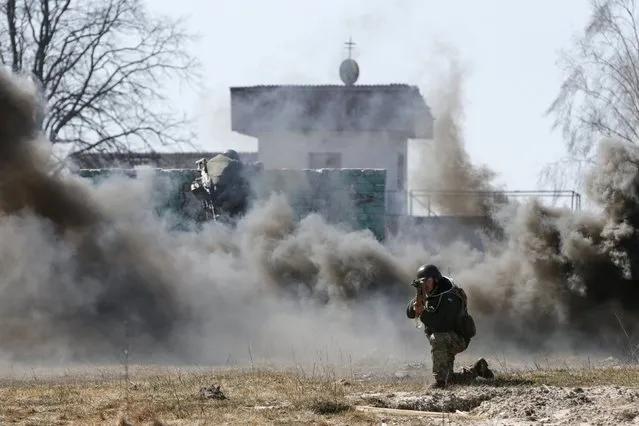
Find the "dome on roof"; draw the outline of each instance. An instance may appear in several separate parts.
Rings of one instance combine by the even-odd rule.
[[[359,76],[359,66],[355,60],[348,58],[343,61],[340,65],[339,71],[340,77],[342,81],[345,85],[350,86],[354,84],[357,80]]]

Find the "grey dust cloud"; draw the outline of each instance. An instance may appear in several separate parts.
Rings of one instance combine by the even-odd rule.
[[[0,82],[0,208],[0,352],[6,360],[117,360],[126,346],[137,363],[146,360],[224,364],[257,358],[271,362],[312,361],[329,356],[333,361],[391,357],[425,357],[428,348],[423,335],[405,315],[404,307],[413,294],[409,284],[414,270],[425,261],[441,264],[470,295],[470,307],[478,322],[479,334],[471,345],[480,350],[505,346],[526,352],[546,350],[561,342],[566,350],[601,350],[615,355],[627,341],[624,333],[638,330],[639,286],[636,281],[639,264],[638,148],[612,140],[600,141],[598,162],[587,178],[588,197],[600,205],[601,213],[574,212],[547,207],[533,200],[527,202],[436,199],[437,206],[442,212],[488,214],[504,238],[495,241],[486,235],[486,251],[480,252],[462,243],[430,240],[428,246],[397,238],[380,244],[369,232],[347,232],[312,214],[297,222],[285,196],[274,195],[257,203],[235,229],[212,223],[197,232],[172,232],[165,221],[154,214],[155,196],[162,186],[154,185],[152,171],[142,171],[136,180],[116,176],[97,188],[69,173],[54,174],[49,159],[50,144],[37,133],[33,119],[37,106],[32,86],[20,78],[3,72]],[[423,149],[425,166],[416,177],[426,188],[446,181],[445,190],[492,190],[494,172],[474,165],[463,147],[462,71],[453,66],[432,101],[436,119],[434,141]],[[439,161],[427,161],[434,152]]]

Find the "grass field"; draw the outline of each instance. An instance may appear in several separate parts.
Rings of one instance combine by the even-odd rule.
[[[107,368],[90,371],[73,371],[48,376],[28,375],[3,379],[0,385],[0,424],[51,425],[145,424],[149,425],[260,424],[332,424],[365,425],[380,424],[384,414],[362,411],[351,397],[365,393],[382,393],[391,394],[399,392],[428,394],[424,380],[407,378],[403,379],[377,378],[362,379],[337,378],[328,370],[310,372],[261,369],[228,369],[210,370],[191,368],[157,368],[133,366],[130,370],[128,387],[122,371]],[[604,369],[558,370],[538,370],[498,375],[494,381],[481,387],[499,388],[508,387],[524,391],[538,386],[581,387],[612,385],[639,388],[639,369],[630,367],[617,367]],[[200,388],[218,384],[226,399],[202,398],[199,393]],[[427,424],[422,420],[408,416],[405,424]],[[462,390],[458,388],[438,392],[452,393]]]

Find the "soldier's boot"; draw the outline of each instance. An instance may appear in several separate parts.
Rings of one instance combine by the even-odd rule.
[[[494,374],[490,368],[489,367],[487,361],[483,358],[482,358],[476,362],[473,367],[473,369],[479,377],[481,377],[487,379],[492,379],[494,378]]]
[[[442,389],[446,388],[446,382],[443,380],[437,380],[429,386],[429,389]]]

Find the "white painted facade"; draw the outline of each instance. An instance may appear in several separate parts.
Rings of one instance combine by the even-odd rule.
[[[361,132],[350,132],[331,133],[327,132],[287,133],[267,133],[258,137],[258,159],[266,169],[370,168],[386,170],[386,208],[388,214],[407,214],[406,192],[408,184],[408,139],[400,139],[388,133],[376,132],[367,133]]]

